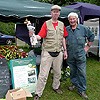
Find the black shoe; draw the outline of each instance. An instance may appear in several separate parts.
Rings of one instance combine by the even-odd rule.
[[[34,96],[34,100],[39,100],[39,96],[37,94]]]
[[[78,92],[80,96],[84,98],[86,100],[88,100],[88,97],[84,91],[82,92]]]
[[[68,90],[72,91],[76,88],[75,87],[74,85],[71,86],[70,87],[69,85]]]
[[[57,89],[53,89],[56,93],[61,94],[63,93],[61,89],[59,88]]]

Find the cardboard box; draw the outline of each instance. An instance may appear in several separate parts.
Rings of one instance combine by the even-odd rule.
[[[29,92],[21,88],[17,88],[19,89],[8,90],[7,94],[6,95],[6,100],[26,100],[27,97],[32,97],[32,94]]]

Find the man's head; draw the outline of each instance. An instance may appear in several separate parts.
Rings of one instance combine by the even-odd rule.
[[[70,25],[73,26],[77,25],[78,19],[78,14],[74,12],[70,12],[72,13],[69,13],[68,18]]]
[[[61,7],[57,5],[53,5],[51,8],[51,15],[54,20],[57,20],[60,14],[61,8]]]

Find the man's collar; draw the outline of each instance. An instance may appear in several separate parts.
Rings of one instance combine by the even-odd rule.
[[[76,29],[80,29],[80,25],[78,23]],[[72,29],[71,26],[71,24],[69,28],[71,30]]]

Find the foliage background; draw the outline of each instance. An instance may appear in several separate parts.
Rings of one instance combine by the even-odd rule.
[[[0,22],[0,32],[8,35],[12,35],[15,36],[15,23],[11,22],[6,23],[4,22]]]
[[[35,0],[38,1],[54,4],[57,4],[61,6],[69,5],[70,4],[74,2],[80,2],[89,3],[93,4],[100,5],[100,0]]]

